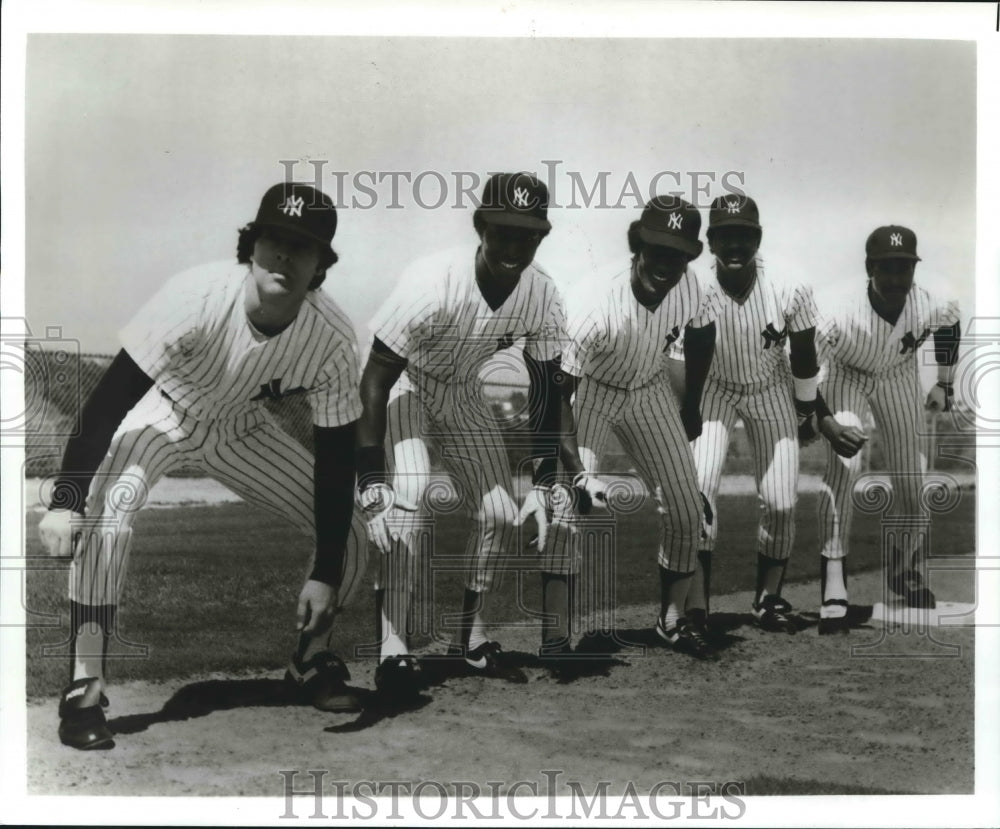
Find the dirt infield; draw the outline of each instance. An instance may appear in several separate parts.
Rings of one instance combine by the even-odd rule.
[[[868,572],[850,583],[857,626],[848,636],[817,637],[815,626],[816,583],[791,585],[785,593],[801,613],[803,629],[795,636],[764,634],[751,625],[747,592],[720,597],[712,607],[723,652],[720,663],[700,663],[657,647],[651,627],[657,609],[648,605],[624,608],[617,619],[617,637],[628,642],[574,681],[557,682],[536,661],[534,635],[507,630],[503,645],[527,675],[527,685],[465,677],[443,677],[411,711],[385,711],[373,706],[360,715],[335,715],[282,704],[280,675],[186,677],[161,684],[140,682],[112,686],[110,718],[119,746],[84,763],[56,740],[55,698],[28,704],[28,790],[30,794],[283,796],[285,770],[327,769],[329,781],[441,781],[452,791],[455,782],[534,781],[541,792],[552,779],[562,795],[573,781],[589,792],[603,780],[619,792],[630,782],[641,792],[662,781],[741,781],[748,795],[785,794],[972,793],[974,750],[974,636],[971,626],[893,632],[864,618],[881,598],[879,576]],[[973,601],[973,582],[967,574],[943,574],[933,583],[942,599]],[[353,685],[373,688],[373,664],[352,660]]]

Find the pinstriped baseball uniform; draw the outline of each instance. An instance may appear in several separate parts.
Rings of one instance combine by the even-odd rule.
[[[788,284],[767,273],[762,257],[755,257],[756,276],[747,293],[738,299],[728,294],[715,278],[707,289],[707,301],[716,316],[716,349],[702,396],[703,431],[693,446],[700,487],[718,518],[717,495],[731,434],[738,418],[744,423],[753,453],[755,478],[761,510],[757,539],[758,551],[769,558],[786,559],[790,555],[794,539],[794,507],[796,502],[799,461],[797,426],[789,359],[785,346],[787,334],[815,327],[817,313],[812,291],[805,286]],[[719,523],[717,519],[708,526],[708,536],[702,549],[714,549]],[[712,273],[716,275],[716,261],[712,262]],[[710,320],[695,320],[699,326]]]
[[[249,501],[291,521],[309,538],[314,538],[313,456],[269,419],[263,401],[294,394],[306,394],[317,426],[332,427],[348,424],[361,416],[356,338],[346,316],[326,293],[310,291],[293,323],[275,337],[264,337],[251,326],[244,310],[245,283],[252,277],[248,266],[226,262],[198,267],[175,276],[150,300],[121,332],[121,345],[155,384],[121,422],[97,471],[87,501],[87,525],[92,527],[70,572],[70,598],[85,605],[117,604],[128,553],[132,524],[154,483],[171,469],[181,466],[198,468]],[[345,555],[341,603],[347,600],[362,581],[365,524],[355,515]]]
[[[632,295],[630,267],[611,276],[600,292],[577,296],[569,314],[568,343],[562,362],[563,370],[580,379],[573,404],[581,460],[588,471],[598,473],[610,430],[615,432],[662,512],[658,563],[667,570],[692,572],[702,526],[702,510],[692,453],[666,373],[667,351],[689,322],[701,315],[706,326],[712,317],[696,273],[689,265],[681,279],[654,311],[646,308]],[[579,550],[567,551],[570,534],[557,529],[552,535],[551,558],[546,568],[556,573],[579,569]]]
[[[511,472],[503,438],[482,393],[479,373],[494,354],[524,337],[524,351],[538,361],[552,360],[561,353],[565,322],[562,301],[552,280],[536,263],[527,266],[510,296],[494,311],[483,298],[475,277],[475,248],[464,246],[419,260],[406,269],[398,285],[371,322],[371,333],[398,355],[408,360],[407,368],[390,395],[385,453],[393,473],[393,488],[410,501],[420,504],[430,477],[429,445],[434,443],[464,505],[475,515],[477,530],[469,540],[466,588],[482,593],[494,584],[496,566],[511,546],[518,511],[512,496]],[[415,538],[404,526],[403,543],[412,566],[416,553]],[[420,521],[420,515],[409,515],[403,521],[411,527]]]
[[[895,325],[891,325],[875,312],[867,295],[867,282],[858,278],[856,287],[820,305],[821,320],[817,335],[817,348],[826,376],[820,380],[820,391],[838,422],[863,428],[870,411],[874,416],[884,447],[894,494],[891,511],[900,516],[920,516],[919,497],[922,481],[918,426],[924,414],[916,354],[922,344],[938,328],[955,324],[959,319],[958,304],[934,296],[915,283],[906,298],[905,305]],[[846,556],[853,512],[852,489],[862,466],[861,453],[850,459],[838,456],[826,443],[827,463],[819,511],[824,556],[836,559]],[[903,531],[902,535],[911,543],[917,534]],[[903,553],[913,553],[912,545],[904,543]]]

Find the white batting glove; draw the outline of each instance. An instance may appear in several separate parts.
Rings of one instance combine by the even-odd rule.
[[[71,558],[76,555],[82,533],[77,523],[84,520],[83,514],[69,510],[61,509],[55,509],[47,512],[39,524],[38,530],[42,544],[49,556],[63,558]]]
[[[930,391],[926,399],[925,406],[927,410],[938,412],[947,412],[951,410],[954,397],[954,389],[953,384],[941,382],[939,381]]]
[[[551,518],[549,505],[550,495],[550,487],[535,484],[525,497],[523,504],[513,526],[521,526],[530,517],[534,517],[537,528],[537,547],[540,552],[544,550],[547,537],[548,528]]]
[[[400,539],[400,532],[391,530],[387,520],[392,510],[396,509],[408,512],[415,512],[419,509],[417,505],[403,498],[388,484],[380,483],[368,486],[358,493],[358,501],[367,521],[369,538],[382,553],[390,553],[392,548],[392,541]]]

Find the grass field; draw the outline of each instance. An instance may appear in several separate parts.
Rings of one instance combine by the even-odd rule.
[[[120,635],[134,645],[116,644],[112,650],[122,656],[109,663],[109,676],[116,682],[128,679],[162,680],[210,672],[238,675],[282,668],[293,646],[295,602],[309,563],[309,547],[292,529],[244,504],[145,511],[137,521],[133,552],[120,613]],[[31,614],[27,634],[27,690],[30,698],[55,694],[67,682],[65,570],[30,571],[27,582],[27,608]],[[720,535],[713,571],[713,593],[719,595],[753,588],[757,506],[753,496],[734,496],[720,499]],[[658,582],[655,575],[656,519],[651,509],[624,518],[618,527],[617,596],[618,605],[648,604],[658,600]],[[933,517],[931,540],[934,555],[965,555],[975,548],[975,493],[965,493],[952,513]],[[800,501],[796,548],[785,579],[789,584],[818,578],[816,495],[804,494]],[[524,623],[524,609],[539,610],[538,577],[526,573],[522,578],[507,578],[491,613],[500,623]],[[371,591],[363,591],[354,605],[338,621],[337,645],[347,657],[353,645],[370,642],[373,636]],[[849,573],[879,568],[880,516],[857,513]],[[463,550],[470,528],[464,518],[446,517],[439,524],[439,552],[454,555]],[[459,574],[443,573],[433,584],[437,612],[454,611],[462,593]],[[28,515],[27,555],[40,555],[36,515]],[[41,614],[58,615],[40,627]],[[135,645],[149,646],[145,656]]]

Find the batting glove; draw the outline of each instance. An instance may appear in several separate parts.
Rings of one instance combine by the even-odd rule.
[[[399,530],[390,530],[388,518],[393,510],[401,510],[407,512],[417,512],[418,506],[398,495],[389,484],[382,483],[368,485],[358,493],[358,502],[367,520],[369,538],[382,553],[390,553],[392,548],[392,541],[397,540],[402,536]]]
[[[926,400],[925,408],[932,411],[941,412],[947,412],[952,409],[954,394],[954,388],[953,384],[940,381],[930,390]]]
[[[552,518],[552,510],[550,504],[550,497],[551,487],[535,484],[527,494],[513,526],[521,526],[530,517],[534,517],[537,528],[537,550],[544,551],[549,524]]]
[[[78,524],[84,520],[83,514],[69,510],[55,509],[47,512],[39,524],[39,533],[42,544],[49,556],[61,558],[72,558],[77,554],[82,533]]]

